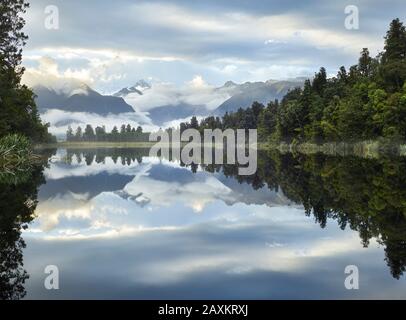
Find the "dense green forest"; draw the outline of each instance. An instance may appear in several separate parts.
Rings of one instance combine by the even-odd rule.
[[[40,119],[35,102],[33,92],[26,86],[21,83],[21,78],[25,69],[21,66],[22,54],[22,48],[25,44],[28,38],[22,31],[26,21],[20,16],[25,13],[29,5],[23,0],[2,0],[0,4],[0,106],[0,137],[10,134],[18,133],[25,136],[33,141],[49,141],[54,138],[48,133],[48,126],[43,124]]]
[[[69,125],[66,135],[66,140],[69,142],[132,142],[149,142],[149,133],[143,132],[142,126],[135,128],[130,125],[122,125],[119,130],[115,125],[111,132],[107,132],[105,126],[97,126],[94,130],[91,125],[87,124],[84,130],[79,126],[77,127],[75,133]]]
[[[296,88],[292,90],[280,101],[272,101],[265,106],[255,101],[248,109],[240,108],[236,113],[226,113],[222,118],[210,116],[199,123],[195,117],[188,123],[182,123],[180,129],[195,128],[199,129],[232,128],[258,129],[260,141],[289,142],[300,142],[305,141],[318,142],[349,141],[385,138],[395,141],[404,141],[406,137],[406,28],[398,18],[391,22],[385,38],[384,50],[375,58],[371,57],[367,48],[362,49],[358,62],[347,70],[344,66],[340,67],[336,76],[331,78],[327,77],[326,69],[322,67],[315,75],[313,79],[305,81],[303,88]]]

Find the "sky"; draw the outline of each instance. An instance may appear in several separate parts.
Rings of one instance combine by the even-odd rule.
[[[27,22],[25,31],[30,37],[24,52],[24,65],[28,68],[24,81],[29,85],[64,80],[84,82],[102,93],[112,93],[134,84],[138,79],[183,85],[197,79],[203,83],[218,86],[229,80],[238,83],[311,76],[322,66],[326,67],[329,74],[333,75],[341,65],[349,66],[355,63],[362,48],[367,46],[373,56],[383,49],[383,38],[391,20],[396,17],[406,21],[406,6],[403,0],[300,1],[294,0],[213,0],[200,1],[178,0],[169,1],[157,0],[140,1],[120,0],[111,1],[99,0],[34,0],[25,17]],[[357,6],[359,13],[359,28],[350,30],[345,27],[345,8],[349,5]],[[58,29],[50,29],[45,26],[52,14],[46,9],[50,5],[57,6],[59,17]]]

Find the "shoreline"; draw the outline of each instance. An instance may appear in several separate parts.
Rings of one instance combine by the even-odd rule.
[[[350,142],[326,142],[321,144],[309,142],[297,143],[277,142],[258,142],[257,149],[262,151],[271,150],[277,150],[282,153],[297,153],[310,155],[320,153],[320,154],[346,156],[347,155],[354,155],[366,158],[375,158],[383,155],[406,156],[406,144],[388,141],[371,140],[366,141]],[[59,142],[47,144],[36,144],[33,149],[41,150],[42,149],[65,148],[90,149],[103,148],[149,148],[155,145],[157,142]]]
[[[367,141],[349,142],[327,142],[318,144],[318,143],[305,142],[301,143],[289,143],[285,142],[277,143],[260,143],[260,149],[277,150],[282,153],[298,153],[310,155],[319,153],[321,154],[337,156],[345,156],[353,155],[365,158],[376,158],[382,155],[401,156],[406,156],[406,144],[396,142],[375,140],[365,140]]]

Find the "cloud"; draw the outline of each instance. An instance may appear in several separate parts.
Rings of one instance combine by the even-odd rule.
[[[90,71],[85,69],[77,70],[68,69],[63,72],[60,71],[58,63],[56,59],[46,56],[41,57],[35,57],[34,59],[37,63],[37,67],[28,67],[23,75],[22,82],[31,88],[39,85],[51,88],[57,92],[62,93],[67,95],[71,94],[72,90],[76,89],[84,83],[90,84],[91,85],[94,81],[90,74]]]
[[[146,132],[150,132],[159,128],[152,124],[149,118],[144,114],[139,112],[116,114],[111,114],[104,116],[92,113],[76,112],[68,112],[55,109],[51,109],[41,115],[42,122],[50,123],[49,133],[50,132],[60,138],[65,138],[67,129],[70,125],[74,131],[79,126],[83,128],[88,124],[92,125],[93,128],[104,125],[109,133],[113,128],[115,126],[119,127],[123,124],[130,124],[133,128],[141,125]]]
[[[24,63],[30,68],[35,62],[35,58],[48,55],[57,60],[62,74],[66,76],[89,80],[100,92],[111,93],[140,79],[151,77],[179,85],[189,81],[193,75],[199,74],[209,83],[218,85],[228,80],[239,82],[265,80],[272,78],[286,78],[283,70],[290,65],[290,77],[313,74],[322,64],[330,72],[335,72],[340,66],[355,63],[361,48],[367,46],[374,55],[383,45],[383,36],[391,19],[401,13],[402,1],[391,1],[390,9],[383,3],[375,2],[371,5],[365,1],[355,1],[361,12],[361,28],[355,32],[344,29],[344,4],[337,2],[327,4],[319,0],[299,4],[295,1],[235,1],[231,4],[227,1],[207,1],[199,3],[178,0],[166,1],[139,1],[135,3],[129,0],[80,2],[76,0],[67,2],[57,0],[55,4],[60,8],[60,30],[49,31],[43,27],[45,0],[38,0],[33,3],[28,13],[26,31],[31,37],[26,49]],[[242,64],[224,62],[231,61],[246,61]],[[111,23],[105,24],[106,15]]]
[[[142,111],[147,111],[152,108],[161,106],[170,105],[188,104],[198,106],[204,106],[210,110],[217,108],[221,103],[228,99],[231,95],[227,89],[219,90],[214,86],[208,84],[201,75],[195,75],[192,80],[185,83],[179,87],[172,83],[158,82],[154,82],[151,89],[144,91],[143,96],[136,93],[128,95],[125,100],[136,109]]]

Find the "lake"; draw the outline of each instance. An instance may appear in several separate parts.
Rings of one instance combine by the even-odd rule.
[[[406,158],[386,157],[365,159],[353,156],[337,157],[321,155],[282,154],[275,151],[261,151],[258,155],[258,170],[254,176],[239,176],[237,166],[229,165],[186,166],[175,160],[149,157],[148,149],[134,148],[103,148],[99,149],[59,149],[45,154],[48,166],[35,168],[21,181],[12,183],[4,179],[0,186],[0,230],[2,234],[0,296],[4,298],[49,299],[280,299],[406,299],[405,267],[406,263]],[[44,285],[47,275],[43,270],[51,264],[59,269],[59,290],[47,290]],[[359,277],[359,289],[348,290],[345,285],[347,266],[356,266]]]

